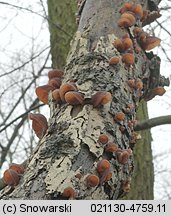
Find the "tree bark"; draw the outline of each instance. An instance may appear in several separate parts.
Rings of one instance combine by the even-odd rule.
[[[3,198],[22,199],[63,199],[63,192],[65,188],[70,187],[74,188],[76,193],[76,199],[118,199],[125,195],[124,187],[125,183],[130,181],[134,167],[132,155],[126,164],[121,164],[118,160],[117,154],[106,153],[103,146],[98,141],[100,134],[103,133],[107,134],[110,142],[114,142],[123,150],[130,148],[135,149],[131,141],[134,131],[128,127],[129,121],[135,119],[136,113],[136,109],[129,113],[125,112],[130,104],[137,108],[140,97],[137,91],[131,91],[127,83],[128,79],[136,79],[144,75],[143,67],[147,59],[144,53],[138,54],[134,53],[136,60],[135,64],[129,68],[124,66],[121,62],[116,66],[112,66],[108,64],[110,57],[115,55],[120,56],[119,52],[113,47],[112,43],[114,39],[119,38],[128,31],[120,29],[116,23],[120,16],[119,11],[122,5],[121,2],[114,0],[104,0],[100,1],[92,0],[87,0],[82,12],[78,30],[72,43],[72,47],[68,56],[63,83],[74,80],[80,92],[83,93],[86,101],[90,101],[91,96],[98,91],[106,91],[112,93],[112,102],[106,105],[95,108],[90,104],[72,106],[67,104],[63,104],[57,107],[50,101],[51,116],[49,120],[49,127],[45,136],[40,141],[33,155],[29,160],[27,169],[20,183],[10,195],[7,195]],[[97,164],[102,159],[106,159],[110,162],[112,177],[109,181],[104,181],[104,176],[100,176],[97,170]],[[100,184],[96,187],[88,187],[86,181],[86,177],[90,174],[94,174],[100,177]],[[137,148],[142,159],[143,149],[147,149],[146,162],[151,164],[151,151],[149,146],[144,147],[145,141],[142,148]],[[119,112],[124,112],[126,116],[123,122],[116,122],[113,117]],[[145,187],[144,194],[147,188],[150,199],[152,196],[152,184],[153,177],[149,176],[149,186]],[[139,189],[136,198],[139,197],[145,198],[145,195],[138,195],[143,192]],[[55,68],[58,62],[55,59],[55,54],[52,55]],[[140,167],[136,166],[139,168],[135,172],[135,180],[137,178]],[[81,174],[81,179],[76,178],[76,174]],[[147,181],[142,173],[144,182]],[[124,134],[120,129],[124,127]],[[139,187],[139,184],[133,187]]]

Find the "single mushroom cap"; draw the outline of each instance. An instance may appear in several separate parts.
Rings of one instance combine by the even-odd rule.
[[[48,95],[50,91],[54,90],[54,87],[53,87],[49,85],[45,85],[37,87],[35,91],[37,96],[41,102],[42,101],[44,104],[48,104]]]
[[[73,91],[70,91],[66,93],[64,97],[66,102],[71,105],[76,105],[80,104],[83,105],[84,97],[85,96],[81,93]]]
[[[64,76],[64,72],[60,70],[56,69],[52,70],[51,69],[48,73],[48,77],[49,79],[56,78],[62,78]]]
[[[28,117],[32,120],[32,127],[34,131],[38,138],[42,138],[45,134],[48,127],[48,124],[47,120],[45,116],[41,114],[37,114],[29,113]]]
[[[93,107],[97,107],[101,105],[104,105],[108,103],[112,100],[112,96],[110,92],[103,91],[99,91],[97,92],[93,95],[91,99],[91,104],[92,102]]]
[[[91,174],[86,177],[86,182],[88,187],[94,187],[98,186],[98,185],[100,181],[98,176],[96,175]]]
[[[16,171],[18,174],[23,174],[24,173],[24,169],[23,165],[14,163],[12,163],[9,167],[9,169]]]
[[[142,44],[142,48],[147,51],[149,51],[154,48],[160,45],[161,39],[156,37],[149,36],[148,38],[147,36],[145,43]]]
[[[109,61],[109,65],[115,65],[119,63],[120,58],[118,56],[114,56],[110,58]]]
[[[3,180],[5,183],[5,184],[13,186],[15,186],[19,183],[20,177],[17,172],[11,169],[7,169],[7,171],[6,169],[3,175]]]
[[[74,188],[69,186],[65,188],[62,194],[63,197],[70,198],[75,198],[76,196],[76,192]]]

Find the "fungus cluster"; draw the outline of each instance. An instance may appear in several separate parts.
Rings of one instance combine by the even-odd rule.
[[[52,70],[48,72],[48,76],[49,80],[47,85],[40,86],[36,88],[35,92],[40,101],[44,103],[44,104],[48,104],[49,93],[51,92],[53,104],[61,106],[64,104],[73,105],[71,106],[90,104],[94,108],[98,108],[112,101],[112,96],[110,92],[104,91],[98,91],[91,96],[91,98],[85,98],[84,94],[79,91],[77,86],[75,82],[71,81],[67,83],[62,83],[63,72],[58,70]],[[48,127],[48,123],[46,117],[41,114],[36,114],[30,113],[28,116],[32,122],[32,127],[37,137],[41,139],[46,133]],[[98,175],[93,174],[89,174],[85,176],[83,176],[79,173],[74,177],[79,180],[83,177],[86,185],[88,189],[89,188],[95,187],[105,181],[109,180],[112,173],[108,171],[102,172]],[[72,199],[76,198],[77,194],[73,186],[68,186],[63,190],[62,197],[68,199]],[[111,151],[112,146],[110,147],[108,143],[108,148],[106,145],[106,151]]]
[[[127,32],[121,39],[117,39],[113,42],[113,46],[117,49],[117,51],[121,53],[121,56],[122,62],[129,66],[133,64],[134,64],[134,57],[132,49],[133,51],[133,43]],[[112,57],[109,62],[109,65],[110,63],[114,57]]]
[[[112,142],[110,142],[108,136],[105,134],[101,134],[98,139],[98,141],[101,145],[102,143],[104,147],[104,152],[109,153],[115,154],[117,157],[118,162],[122,164],[126,164],[128,161],[130,155],[132,155],[132,151],[131,148],[127,149],[120,149],[116,143]],[[105,162],[107,163],[106,160]]]
[[[146,51],[150,51],[156,47],[160,45],[161,39],[155,36],[151,36],[141,28],[142,24],[146,22],[149,24],[150,20],[152,23],[156,18],[160,17],[159,11],[153,12],[152,14],[149,10],[144,10],[140,4],[135,4],[131,2],[126,2],[120,10],[121,15],[118,21],[118,26],[127,32],[120,38],[116,39],[113,43],[114,46],[121,55],[122,62],[127,66],[133,65],[135,61],[134,55],[142,50],[147,57],[146,61],[150,63],[152,57],[149,58]],[[160,79],[155,77],[154,73],[152,78],[150,73],[147,79],[143,77],[137,78],[132,78],[134,79],[129,78],[128,84],[131,90],[136,93],[137,100],[143,98],[147,101],[152,99],[157,95],[162,96],[165,92],[164,85],[166,84],[161,84]],[[147,80],[148,78],[151,83],[154,80],[159,80],[151,90],[150,87],[147,83],[149,82]],[[109,61],[109,64],[116,64],[117,62],[116,57],[112,57]],[[153,55],[154,59],[155,57],[154,53]],[[154,67],[156,66],[152,66],[152,68]]]
[[[110,161],[106,158],[103,158],[97,162],[96,169],[94,174],[88,174],[84,176],[79,173],[76,174],[75,177],[76,178],[80,181],[83,177],[85,184],[88,190],[89,189],[96,187],[98,187],[110,180],[111,180],[112,176],[112,172],[111,165]],[[129,157],[132,153],[132,151],[130,148],[121,150],[122,149],[118,148],[118,145],[112,142],[109,142],[109,139],[107,135],[105,134],[100,134],[98,139],[98,143],[102,145],[106,154],[114,154],[115,156],[115,160],[117,160],[119,164],[124,165],[128,162]],[[74,187],[66,187],[63,192],[62,195],[63,197],[71,199],[72,198],[77,196],[77,194],[73,188]]]
[[[121,56],[114,56],[109,59],[109,65],[115,65],[119,63],[120,59],[125,64],[126,68],[131,67],[134,71],[135,55],[141,53],[146,57],[145,61],[150,62],[150,60],[146,54],[146,51],[150,51],[156,47],[160,45],[161,40],[155,36],[151,36],[142,29],[139,25],[142,26],[142,23],[145,23],[147,19],[153,20],[150,11],[144,10],[140,4],[135,4],[130,2],[126,2],[120,10],[120,17],[118,21],[118,26],[125,32],[123,36],[114,40],[112,44]],[[145,89],[149,87],[144,81],[149,82],[143,77],[143,73],[139,76],[134,73],[133,75],[129,74],[127,83],[130,91],[133,97],[134,104],[129,104],[119,112],[115,113],[114,118],[115,122],[120,125],[119,129],[123,135],[127,132],[129,135],[129,144],[131,148],[125,149],[120,149],[115,143],[109,142],[108,136],[105,134],[101,134],[99,137],[98,142],[104,146],[104,152],[107,154],[111,154],[115,157],[119,164],[124,165],[128,163],[129,158],[132,153],[132,149],[131,149],[136,142],[139,138],[139,134],[134,131],[134,127],[137,121],[134,119],[135,111],[136,104],[143,98],[146,100],[150,100],[156,95],[163,95],[165,92],[165,88],[158,83],[155,87],[150,90],[150,94],[146,95],[147,90]],[[127,193],[130,189],[130,181],[126,181],[123,185],[123,191]],[[101,179],[105,179],[104,175],[106,176],[107,171],[102,174],[99,171],[100,183]],[[149,77],[147,79],[151,78],[149,73]],[[153,65],[151,68],[153,69]],[[105,163],[109,164],[105,161]]]
[[[114,47],[118,50],[117,51],[121,53],[121,58],[123,63],[127,66],[133,65],[135,61],[135,60],[133,52],[133,49],[135,53],[139,53],[141,50],[141,48],[146,51],[148,51],[160,45],[161,40],[158,38],[150,35],[142,30],[142,28],[136,26],[133,30],[134,35],[130,36],[132,37],[131,39],[128,33],[127,33],[120,39],[116,39],[113,43]],[[121,15],[118,21],[118,26],[121,28],[126,29],[131,28],[136,25],[140,22],[142,23],[143,22],[150,16],[150,12],[146,10],[143,10],[141,4],[135,4],[130,2],[126,2],[120,10]],[[115,56],[113,56],[109,61],[110,66],[111,65],[116,64],[119,62],[119,57]]]
[[[142,30],[144,29],[137,27],[136,26],[133,30],[133,32],[134,36],[138,43],[144,51],[149,51],[156,47],[160,45],[161,39],[157,38],[158,37],[151,36],[147,33]]]
[[[129,26],[120,26],[123,27],[129,27],[133,26],[136,22],[137,20],[141,20],[143,18],[144,12],[143,14],[143,9],[141,5],[142,4],[135,4],[131,2],[126,2],[120,10],[121,16],[121,17],[118,21],[118,23],[121,22],[122,19],[124,24],[124,19],[126,19],[125,23],[129,23],[127,25],[129,24]],[[131,21],[132,19],[132,23]]]
[[[52,70],[48,72],[48,76],[49,80],[48,79],[48,84],[41,86],[37,87],[35,91],[37,96],[41,102],[45,103],[43,104],[48,104],[48,98],[49,92],[59,88],[61,85],[61,79],[62,79],[64,74],[63,71],[57,70]]]
[[[118,149],[118,145],[112,142],[110,142],[108,136],[105,134],[101,134],[98,139],[98,143],[102,144],[104,148],[105,153],[106,152],[110,152],[113,153],[117,151]]]
[[[48,96],[50,91],[52,91],[52,97],[55,103],[57,104],[61,104],[66,103],[70,105],[83,105],[87,103],[89,103],[93,105],[93,107],[97,107],[101,105],[104,105],[111,101],[112,97],[110,92],[103,91],[99,91],[94,94],[88,102],[85,102],[84,98],[84,94],[78,91],[78,87],[76,86],[75,82],[71,81],[67,83],[62,84],[61,80],[63,77],[63,72],[58,70],[52,70],[48,72],[48,74],[49,80],[47,85],[45,85],[37,87],[35,91],[39,100],[46,104],[48,103]]]
[[[126,164],[128,161],[129,157],[132,153],[132,151],[129,147],[129,149],[122,149],[124,150],[119,149],[116,151],[117,159],[120,164]]]

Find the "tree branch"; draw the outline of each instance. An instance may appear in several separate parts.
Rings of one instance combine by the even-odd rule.
[[[24,90],[21,95],[18,99],[14,106],[13,106],[11,110],[4,120],[0,125],[0,127],[6,124],[7,121],[10,117],[16,108],[20,103],[20,102],[23,98],[26,93],[34,83],[37,78],[40,77],[41,74],[44,69],[45,66],[49,58],[50,52],[51,51],[49,51],[47,56],[43,64],[43,65],[37,73],[37,74],[34,78],[28,85]]]
[[[137,123],[134,128],[135,131],[138,131],[152,128],[153,127],[166,124],[171,124],[171,115],[166,115],[168,116],[163,116],[157,117],[150,119],[145,120]]]
[[[57,28],[65,34],[72,39],[72,35],[71,35],[67,32],[68,31],[64,29],[56,23],[53,23],[51,20],[50,21],[48,17],[44,17],[44,16],[28,8],[24,8],[24,7],[12,4],[5,2],[0,2],[0,4],[1,4],[13,7],[21,10],[25,10],[29,12],[37,15],[45,19],[46,21],[47,19],[49,23],[50,22]]]
[[[33,106],[31,107],[22,114],[17,117],[13,120],[7,124],[1,129],[0,128],[0,133],[4,131],[5,130],[19,119],[24,117],[25,116],[30,112],[40,107],[46,105],[44,104],[39,104],[35,106]]]
[[[28,114],[29,110],[30,111],[34,108],[34,110],[37,105],[39,101],[38,98],[36,98],[30,107],[28,112],[27,110],[24,114],[23,114],[20,116],[19,117],[20,119],[22,115],[22,118],[19,123],[18,123],[13,131],[13,132],[10,138],[8,143],[3,152],[1,155],[0,162],[0,169],[2,165],[5,160],[7,154],[15,138],[17,137],[19,129],[20,129],[25,121],[28,117],[27,113]],[[39,104],[38,106],[40,106]],[[16,119],[15,120],[16,122]]]
[[[38,57],[43,53],[50,48],[49,46],[45,48],[36,55],[31,57],[28,61],[24,62],[23,64],[16,68],[15,68],[10,71],[4,73],[0,75],[0,77],[6,76],[16,71],[17,70],[19,70],[25,66]]]

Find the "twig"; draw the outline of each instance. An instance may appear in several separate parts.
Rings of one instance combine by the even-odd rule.
[[[171,115],[166,115],[168,116],[163,116],[157,117],[150,119],[139,122],[135,125],[134,130],[137,131],[148,129],[149,129],[156,126],[167,124],[171,124]]]
[[[5,73],[0,75],[0,77],[2,77],[10,74],[16,71],[17,70],[21,69],[22,68],[28,64],[33,60],[40,56],[40,55],[48,49],[51,48],[49,46],[47,47],[41,51],[39,51],[41,52],[36,55],[32,57],[27,61],[23,63],[23,64],[18,67],[13,69],[13,70],[6,72]]]

